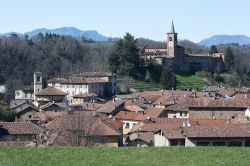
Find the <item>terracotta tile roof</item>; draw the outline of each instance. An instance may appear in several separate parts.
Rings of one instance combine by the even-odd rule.
[[[39,92],[34,95],[38,96],[65,96],[66,94],[66,93],[56,88],[52,87],[48,87],[44,89],[43,89]]]
[[[114,116],[116,118],[114,119],[123,120],[129,120],[136,121],[140,121],[141,119],[139,118],[142,113],[138,112],[121,111],[119,112]]]
[[[147,44],[147,46],[143,48],[148,49],[167,49],[167,46],[166,45],[152,46],[148,46]]]
[[[218,108],[221,107],[240,108],[247,108],[250,102],[248,99],[240,99],[240,100],[236,98],[220,99],[215,99],[215,100],[211,98],[204,98],[204,99],[197,101],[199,100],[194,100],[191,107],[205,107],[209,108],[214,107]]]
[[[186,137],[191,138],[243,138],[249,138],[250,136],[250,125],[248,124],[235,124],[229,125],[230,124],[226,125],[208,126],[199,126],[185,127],[184,130]]]
[[[154,133],[152,132],[140,132],[138,133],[133,133],[129,136],[129,140],[132,141],[134,141],[138,139],[139,137],[139,140],[146,141],[144,142],[150,143],[154,142]]]
[[[191,126],[200,125],[212,126],[215,125],[223,125],[227,124],[227,121],[229,120],[225,119],[198,119],[194,120],[190,119],[190,122]]]
[[[162,131],[165,137],[169,139],[183,139],[186,137],[183,135],[183,131],[182,128],[176,128],[166,129],[167,128],[159,130]],[[159,132],[158,130],[157,133]]]
[[[14,112],[19,114],[20,113],[28,109],[29,108],[31,108],[33,112],[34,111],[39,112],[39,108],[29,103],[26,103],[18,107],[21,109],[17,109],[13,110]]]
[[[145,110],[140,107],[136,105],[127,105],[129,106],[125,106],[125,109],[132,112],[142,112]]]
[[[10,105],[10,109],[13,109],[18,107],[26,103],[32,103],[32,101],[21,99],[13,99],[15,100],[11,100]]]
[[[74,95],[73,98],[80,98],[89,97],[93,97],[94,95],[94,97],[98,96],[94,93],[79,93],[81,94]]]
[[[5,134],[16,135],[36,135],[44,131],[43,129],[34,124],[30,122],[0,122],[0,132]]]
[[[164,110],[160,108],[148,107],[150,108],[147,108],[144,112],[144,114],[140,114],[140,116],[138,117],[140,120],[144,120],[148,118],[149,118],[149,117],[154,119],[159,118],[160,115]]]
[[[227,90],[222,90],[215,93],[218,95],[219,95],[223,97],[231,97],[235,96],[238,92],[232,89],[225,89]]]
[[[250,87],[243,87],[238,89],[239,93],[250,93]]]
[[[108,77],[114,75],[112,73],[106,72],[81,72],[80,74],[76,74],[76,76],[81,77]]]
[[[110,118],[108,118],[104,119],[106,118],[102,119],[103,122],[108,124],[118,129],[119,129],[123,128],[123,124],[125,123],[115,120],[114,120]]]
[[[64,103],[50,102],[46,104],[39,107],[43,110],[44,109],[46,109],[54,105],[55,105],[62,108],[62,110],[63,112],[66,107],[66,104]]]
[[[186,119],[168,118],[157,118],[155,119],[150,120],[147,122],[141,122],[138,124],[134,125],[132,129],[131,130],[132,133],[137,131],[138,130],[142,132],[147,132],[152,131],[150,132],[155,132],[161,129],[178,128],[182,126],[184,122],[185,123],[190,119]]]
[[[96,103],[84,102],[78,105],[79,106],[84,110],[93,111],[94,111],[103,106],[103,104]]]
[[[64,115],[64,114],[68,114],[67,113],[66,111],[44,111],[40,112],[35,113],[35,115],[34,115],[37,120],[42,121],[48,120],[51,121]]]
[[[111,100],[113,101],[109,101],[104,104],[99,108],[96,110],[97,112],[104,113],[111,113],[118,107],[119,107],[124,104],[124,101],[118,100]]]
[[[108,81],[108,80],[98,77],[71,77],[67,79],[63,78],[56,78],[48,80],[47,83],[55,83],[70,84],[85,84],[100,83],[107,83]]]

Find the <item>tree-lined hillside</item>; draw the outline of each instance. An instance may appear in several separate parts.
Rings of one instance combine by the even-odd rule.
[[[22,39],[16,35],[12,35],[9,37],[2,37],[0,40],[0,84],[7,84],[8,91],[7,95],[13,94],[13,88],[25,84],[31,84],[33,80],[33,75],[34,71],[41,71],[45,79],[60,76],[65,76],[83,71],[104,71],[108,70],[107,59],[111,52],[113,44],[112,42],[95,42],[89,41],[84,38],[80,40],[71,37],[61,36],[53,34],[48,34],[44,35],[40,34],[31,39],[26,36]]]

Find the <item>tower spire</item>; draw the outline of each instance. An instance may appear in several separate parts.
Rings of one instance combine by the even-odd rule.
[[[172,19],[172,23],[170,33],[175,33],[174,24]]]

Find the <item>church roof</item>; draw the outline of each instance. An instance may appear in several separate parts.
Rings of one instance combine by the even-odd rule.
[[[169,33],[175,33],[174,24],[172,19],[172,22],[171,29]]]

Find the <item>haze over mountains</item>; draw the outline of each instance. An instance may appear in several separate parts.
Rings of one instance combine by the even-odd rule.
[[[70,36],[75,37],[82,37],[82,36],[88,39],[90,39],[96,41],[108,41],[109,37],[103,36],[105,35],[100,34],[95,30],[91,30],[83,31],[78,29],[74,27],[61,27],[63,28],[49,29],[44,28],[38,29],[36,29],[32,31],[28,32],[22,34],[22,33],[11,32],[4,34],[4,36],[8,36],[14,33],[20,36],[27,35],[32,38],[40,33],[44,34],[48,33],[62,35]]]
[[[95,30],[88,30],[84,31],[76,28],[74,27],[60,27],[62,28],[50,29],[43,28],[39,29],[36,29],[32,31],[24,33],[11,32],[3,34],[4,36],[8,36],[14,33],[20,36],[28,35],[29,37],[33,37],[40,33],[44,34],[48,33],[61,35],[65,35],[75,37],[85,37],[86,39],[90,39],[94,41],[108,41],[109,39],[110,38],[106,36],[99,33]],[[231,43],[238,43],[239,45],[250,44],[250,37],[249,37],[245,35],[217,35],[201,40],[198,44],[203,46],[207,46],[208,47],[212,45],[226,44]]]
[[[198,44],[207,46],[223,44],[236,43],[238,43],[240,45],[250,44],[250,37],[249,37],[245,35],[215,35],[217,36],[213,36],[209,38],[201,40]]]

